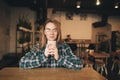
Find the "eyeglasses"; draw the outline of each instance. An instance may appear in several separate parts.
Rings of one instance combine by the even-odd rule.
[[[57,31],[56,27],[55,29],[46,28],[45,31],[48,32],[52,32],[50,31],[54,32],[58,32]]]

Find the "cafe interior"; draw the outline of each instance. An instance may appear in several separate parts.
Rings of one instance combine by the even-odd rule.
[[[19,61],[22,56],[26,53],[35,45],[39,42],[41,38],[38,36],[42,35],[40,31],[43,24],[48,18],[57,19],[61,24],[62,38],[63,42],[67,43],[70,47],[74,54],[82,60],[84,69],[86,67],[87,67],[92,69],[106,79],[85,79],[86,80],[120,80],[120,0],[0,0],[0,54],[0,80],[4,79],[1,73],[6,68],[14,68],[19,67]],[[71,41],[63,41],[65,40],[67,35],[70,35],[71,39]],[[67,77],[62,79],[67,80]],[[28,80],[34,80],[32,79],[25,79]],[[79,79],[81,78],[78,75]],[[87,75],[85,76],[88,78]],[[9,77],[8,80],[10,80]],[[55,80],[57,79],[52,79]]]

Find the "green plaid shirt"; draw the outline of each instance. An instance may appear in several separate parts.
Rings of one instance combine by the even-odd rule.
[[[37,48],[39,47],[36,46],[32,48],[29,52],[25,54],[26,55],[22,57],[19,63],[20,68],[26,69],[31,68],[43,67],[58,68],[62,67],[63,68],[69,68],[77,70],[81,69],[83,66],[83,65],[80,59],[76,56],[75,56],[70,48],[66,43],[61,43],[63,44],[60,44],[56,47],[58,47],[59,59],[57,60],[53,59],[55,58],[51,56],[47,57],[44,55],[45,49],[45,47],[44,47],[40,50],[38,52]]]

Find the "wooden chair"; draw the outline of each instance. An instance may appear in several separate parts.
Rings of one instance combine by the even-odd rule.
[[[89,60],[89,57],[88,52],[85,52],[81,55],[83,55],[83,63],[85,67],[88,67],[93,68],[93,64],[95,64],[93,62]]]
[[[115,67],[115,65],[118,65],[119,70],[118,74],[120,74],[120,52],[115,52],[117,53],[114,53],[110,56],[112,56],[112,62],[113,60],[111,71],[112,69],[112,72]]]
[[[120,74],[120,60],[113,60],[113,62],[111,70],[113,71],[113,70],[115,66],[115,64],[117,64],[119,69],[118,74]]]
[[[95,59],[95,64],[96,70],[102,74],[103,74],[104,70],[107,76],[107,73],[108,75],[106,64],[104,60],[102,59]]]

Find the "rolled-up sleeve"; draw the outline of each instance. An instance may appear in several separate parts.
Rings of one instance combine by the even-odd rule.
[[[26,55],[22,57],[19,62],[19,67],[23,69],[27,69],[31,68],[40,67],[42,63],[46,62],[47,60],[47,56],[46,58],[44,54],[42,54],[42,51],[37,51],[37,47],[33,47],[35,48],[32,48],[29,52],[25,54]]]
[[[65,45],[64,48],[65,49],[61,51],[65,54],[67,55],[65,56],[60,56],[59,60],[58,61],[59,64],[64,66],[65,68],[69,68],[77,70],[81,69],[83,66],[82,61],[75,55],[74,55],[72,51],[68,45]]]

